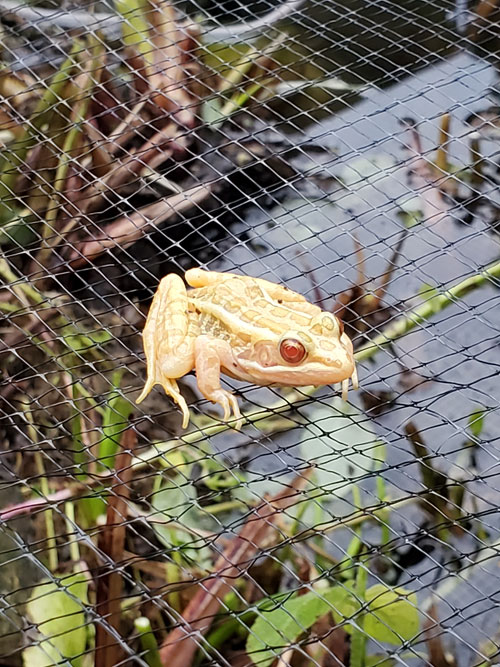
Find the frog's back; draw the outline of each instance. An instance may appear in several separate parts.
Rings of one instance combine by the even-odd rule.
[[[309,326],[311,319],[321,313],[321,309],[305,300],[305,298],[288,289],[264,280],[230,274],[226,279],[215,282],[208,286],[193,289],[188,292],[189,299],[200,315],[201,329],[216,335],[220,333],[223,338],[248,334],[254,339],[265,337],[271,338],[280,337],[284,332],[294,328],[305,329]]]

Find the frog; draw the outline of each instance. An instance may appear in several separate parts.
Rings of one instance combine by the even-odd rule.
[[[176,381],[195,369],[198,388],[206,399],[222,407],[224,421],[234,420],[235,428],[240,429],[243,421],[236,395],[221,386],[221,374],[256,385],[289,387],[318,386],[341,383],[342,395],[346,401],[349,379],[357,389],[357,376],[352,342],[344,331],[341,320],[285,286],[264,279],[227,272],[208,271],[201,268],[191,268],[185,272],[185,282],[193,289],[188,290],[182,278],[176,273],[167,274],[161,281],[154,296],[143,331],[143,344],[147,365],[147,378],[143,389],[136,402],[140,404],[158,383],[183,412],[182,428],[187,428],[190,418],[189,409]]]

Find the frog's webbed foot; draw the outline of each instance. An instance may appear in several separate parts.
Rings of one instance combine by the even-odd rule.
[[[184,398],[180,392],[176,381],[171,379],[165,379],[162,383],[165,393],[171,397],[178,405],[182,411],[183,417],[182,428],[187,428],[190,418],[190,414],[189,409],[186,402]]]
[[[160,382],[148,380],[141,394],[136,401],[137,404],[141,403],[155,384],[161,384],[166,394],[171,397],[180,408],[182,412],[183,416],[182,428],[187,428],[190,418],[190,413],[186,402],[179,389],[176,381],[169,378],[163,378]]]
[[[236,420],[234,427],[238,430],[240,430],[242,425],[242,417],[236,397],[230,392],[221,388],[217,390],[212,391],[210,395],[206,394],[206,398],[215,403],[218,403],[222,407],[224,412],[223,419],[225,421],[229,421],[231,417],[231,410]]]
[[[207,336],[199,336],[195,343],[195,360],[197,380],[198,387],[204,396],[213,403],[218,403],[223,409],[224,413],[223,420],[228,421],[231,417],[231,411],[236,419],[235,428],[239,430],[242,424],[242,417],[236,397],[230,392],[222,388],[220,384],[220,373],[221,367],[219,355],[217,349],[217,343]]]

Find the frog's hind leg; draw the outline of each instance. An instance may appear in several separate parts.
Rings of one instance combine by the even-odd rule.
[[[161,384],[166,392],[181,408],[183,415],[183,428],[189,423],[189,412],[187,405],[178,388],[176,380],[192,370],[194,366],[194,354],[193,337],[189,335],[190,331],[189,306],[186,288],[181,278],[175,274],[170,274],[163,278],[154,297],[143,332],[143,342],[147,363],[147,379],[144,388],[136,402],[141,403],[156,384]]]
[[[189,423],[190,415],[189,409],[185,400],[179,390],[177,383],[174,379],[164,378],[161,383],[166,394],[170,396],[179,407],[181,409],[183,416],[182,428],[187,428]],[[137,404],[141,401],[137,400]]]

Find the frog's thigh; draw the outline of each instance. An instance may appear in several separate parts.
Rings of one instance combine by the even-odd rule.
[[[195,360],[197,380],[198,387],[204,396],[209,400],[220,405],[224,411],[224,420],[227,421],[230,417],[232,412],[237,420],[236,428],[240,428],[241,424],[241,415],[236,397],[231,393],[226,390],[221,388],[220,377],[220,360],[216,345],[212,339],[208,336],[200,335],[195,342]]]
[[[163,278],[154,297],[143,334],[144,347],[148,361],[148,374],[154,368],[164,376],[171,378],[179,378],[189,372],[194,366],[194,352],[192,339],[188,334],[189,327],[188,300],[185,284],[177,274],[169,274]]]
[[[169,395],[176,401],[183,411],[185,426],[189,417],[186,404],[178,389],[175,379],[181,377],[194,368],[194,346],[192,338],[188,334],[189,327],[188,300],[185,286],[181,278],[175,274],[168,274],[161,282],[154,297],[143,332],[143,343],[147,361],[147,381],[141,394],[137,400],[137,404],[142,401],[156,384],[161,384],[165,391]]]

